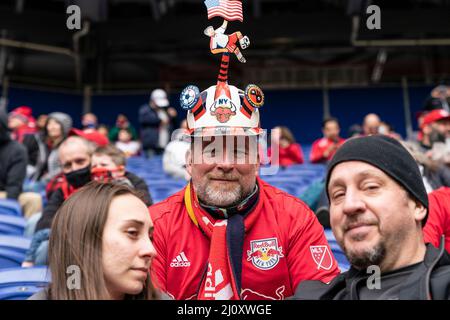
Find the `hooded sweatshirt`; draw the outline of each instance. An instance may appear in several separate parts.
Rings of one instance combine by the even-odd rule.
[[[48,157],[47,162],[47,173],[43,180],[49,181],[61,172],[61,166],[59,160],[59,147],[62,141],[57,145],[51,146],[51,151]],[[60,112],[53,112],[48,115],[47,124],[50,119],[56,120],[61,126],[63,133],[64,139],[67,137],[72,126],[72,121],[71,117],[67,114]]]

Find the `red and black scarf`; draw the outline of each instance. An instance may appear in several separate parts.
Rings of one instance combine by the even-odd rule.
[[[189,215],[194,224],[210,239],[210,252],[205,272],[202,279],[198,290],[197,299],[202,300],[240,300],[242,267],[242,257],[245,232],[252,226],[258,216],[250,214],[257,205],[259,198],[259,189],[257,185],[255,191],[237,206],[227,209],[221,209],[212,207],[204,206],[200,204],[190,182],[186,188],[184,200]]]

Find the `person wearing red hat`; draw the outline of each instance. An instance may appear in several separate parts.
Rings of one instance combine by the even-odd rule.
[[[431,150],[434,143],[439,142],[445,143],[446,139],[450,137],[450,113],[442,109],[438,109],[429,112],[422,118],[421,127],[423,134],[421,142],[421,146],[426,150]]]
[[[446,164],[450,164],[450,113],[442,109],[438,109],[429,112],[422,117],[420,126],[422,135],[419,141],[419,145],[421,149],[426,155],[428,157],[436,161]]]
[[[82,137],[83,138],[94,143],[95,145],[100,147],[105,146],[109,144],[109,139],[104,135],[98,132],[97,130],[93,129],[88,129],[82,130],[74,128],[72,128],[69,132],[69,136],[73,136],[73,135]]]
[[[32,111],[30,107],[26,106],[21,106],[14,109],[9,113],[8,118],[8,126],[11,131],[11,138],[19,142],[23,142],[24,136],[27,134],[32,134],[37,132],[36,122],[32,115]]]

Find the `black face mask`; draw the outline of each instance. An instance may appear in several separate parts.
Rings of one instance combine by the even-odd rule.
[[[65,176],[69,184],[75,188],[79,188],[83,186],[91,181],[91,177],[90,164],[86,167],[78,170],[73,171],[69,173],[65,174]]]

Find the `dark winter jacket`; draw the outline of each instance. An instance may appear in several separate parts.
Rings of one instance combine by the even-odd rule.
[[[139,121],[141,130],[141,137],[142,145],[144,150],[151,149],[158,149],[159,145],[159,127],[161,121],[156,111],[147,104],[144,105],[139,108]]]
[[[26,174],[26,169],[28,161],[27,158],[27,153],[25,147],[18,142],[10,140],[7,124],[8,123],[7,116],[3,110],[0,113],[0,191],[6,191],[7,195],[7,198],[13,199],[17,199],[22,191],[22,187]]]
[[[149,189],[145,181],[131,172],[126,172],[125,176],[131,183],[135,189],[141,193],[144,201],[147,206],[152,206],[153,202]]]
[[[22,143],[26,147],[28,155],[28,164],[34,168],[35,170],[33,174],[30,178],[33,180],[39,180],[42,175],[44,174],[47,169],[47,159],[49,155],[49,149],[45,141],[45,136],[41,133],[37,133],[33,134],[25,135],[24,139]]]
[[[424,261],[407,279],[402,286],[399,297],[400,300],[450,300],[450,254],[444,249],[443,240],[439,249],[435,248],[431,244],[427,244],[427,248]],[[359,300],[357,289],[357,282],[366,280],[371,274],[351,268],[350,270],[337,276],[331,283],[325,284],[319,281],[305,281],[299,284],[295,293],[294,299],[303,300]]]

